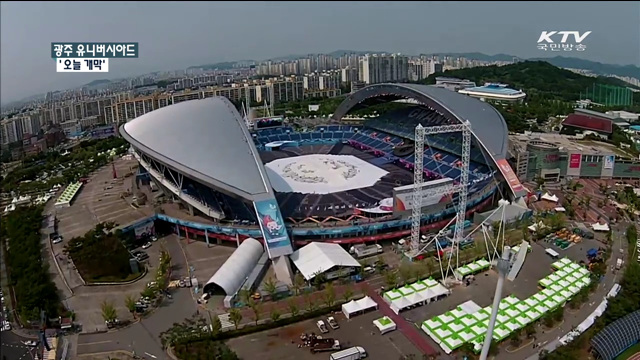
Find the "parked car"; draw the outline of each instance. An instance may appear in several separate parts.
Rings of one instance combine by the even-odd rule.
[[[57,244],[62,242],[63,240],[64,239],[60,236],[56,237],[52,239],[52,244]]]
[[[335,318],[331,316],[327,318],[327,322],[328,322],[330,327],[335,330],[336,329],[338,329],[340,327]]]
[[[151,247],[152,245],[152,243],[150,242],[145,243],[143,246],[142,244],[142,249],[147,249]]]
[[[143,261],[149,258],[149,256],[146,252],[140,251],[136,251],[130,254],[134,257],[139,261]]]
[[[321,333],[328,333],[329,331],[327,327],[325,322],[322,320],[318,320],[317,322],[317,326]]]
[[[154,234],[152,237],[151,235],[151,240],[152,242],[156,242],[158,239]]]

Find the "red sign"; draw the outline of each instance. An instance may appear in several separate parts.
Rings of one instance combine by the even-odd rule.
[[[496,162],[502,174],[508,183],[511,188],[514,192],[519,192],[525,190],[514,172],[506,159],[501,159]]]
[[[572,168],[570,169],[580,168],[581,162],[581,154],[572,154],[570,155],[569,168]]]

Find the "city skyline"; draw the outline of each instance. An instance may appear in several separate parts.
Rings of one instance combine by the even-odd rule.
[[[311,2],[306,4],[253,2],[245,3],[158,3],[152,7],[142,7],[143,3],[80,3],[71,10],[59,3],[2,3],[1,68],[2,86],[0,99],[3,104],[40,93],[82,85],[96,79],[126,77],[157,71],[173,70],[201,64],[250,59],[260,60],[293,54],[324,53],[340,49],[393,51],[408,54],[458,52],[506,53],[525,58],[554,56],[559,53],[546,53],[536,48],[536,42],[542,30],[562,30],[591,31],[587,51],[564,53],[560,55],[614,64],[639,64],[640,44],[636,25],[640,20],[640,3],[584,3],[577,9],[571,2],[502,4],[496,2],[474,3],[367,3],[366,9],[359,2],[341,2],[338,10],[332,3]],[[58,74],[49,55],[50,43],[56,41],[136,41],[140,43],[140,59],[113,61],[110,74]],[[521,23],[524,12],[529,19],[540,18],[532,24]],[[115,27],[114,18],[121,19]],[[59,21],[66,18],[74,21]],[[619,41],[610,41],[615,36]]]

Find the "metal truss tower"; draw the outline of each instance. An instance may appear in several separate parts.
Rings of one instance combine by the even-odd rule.
[[[457,212],[455,220],[455,226],[452,246],[454,246],[457,268],[458,262],[459,245],[463,238],[464,226],[466,215],[466,210],[468,190],[471,136],[470,123],[466,120],[464,123],[452,125],[444,125],[424,128],[420,123],[415,130],[415,147],[414,180],[412,198],[412,222],[410,252],[409,256],[412,258],[419,255],[429,244],[421,246],[420,241],[420,228],[422,213],[422,201],[424,193],[428,191],[430,195],[444,195],[458,192],[458,197]],[[452,133],[454,132],[462,132],[462,140],[461,158],[462,166],[460,167],[461,175],[460,182],[452,185],[430,190],[423,190],[424,182],[423,183],[424,164],[423,160],[425,137],[434,134]]]

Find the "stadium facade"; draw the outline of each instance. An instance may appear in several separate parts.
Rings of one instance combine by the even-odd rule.
[[[508,147],[507,126],[499,112],[482,101],[444,89],[431,86],[410,84],[378,84],[369,86],[347,97],[333,115],[336,124],[320,126],[300,132],[283,125],[261,129],[247,129],[245,121],[226,98],[211,98],[180,103],[148,113],[121,126],[120,133],[132,146],[132,152],[140,164],[140,173],[150,177],[168,197],[181,204],[189,212],[183,217],[158,211],[154,219],[171,224],[182,235],[207,240],[240,242],[246,238],[262,239],[270,259],[292,254],[294,242],[299,245],[313,240],[345,244],[400,238],[409,235],[411,225],[409,200],[413,169],[413,140],[415,125],[434,126],[469,121],[473,136],[469,181],[468,215],[492,207],[500,197],[520,198],[527,193],[507,161]],[[274,191],[273,183],[296,176],[296,181],[324,181],[313,174],[308,163],[302,163],[305,155],[354,157],[383,170],[384,176],[365,187],[321,194],[312,192]],[[435,187],[460,180],[461,134],[450,133],[427,136],[424,162],[426,186]],[[454,203],[457,195],[433,198],[428,195],[423,200],[422,231],[441,230],[455,215]],[[383,115],[358,126],[340,125],[339,121],[350,112],[361,107],[401,99],[413,99],[414,105]],[[276,179],[269,168],[274,160],[301,157],[295,174],[291,167]],[[324,160],[323,164],[343,174],[364,171],[341,160]]]

